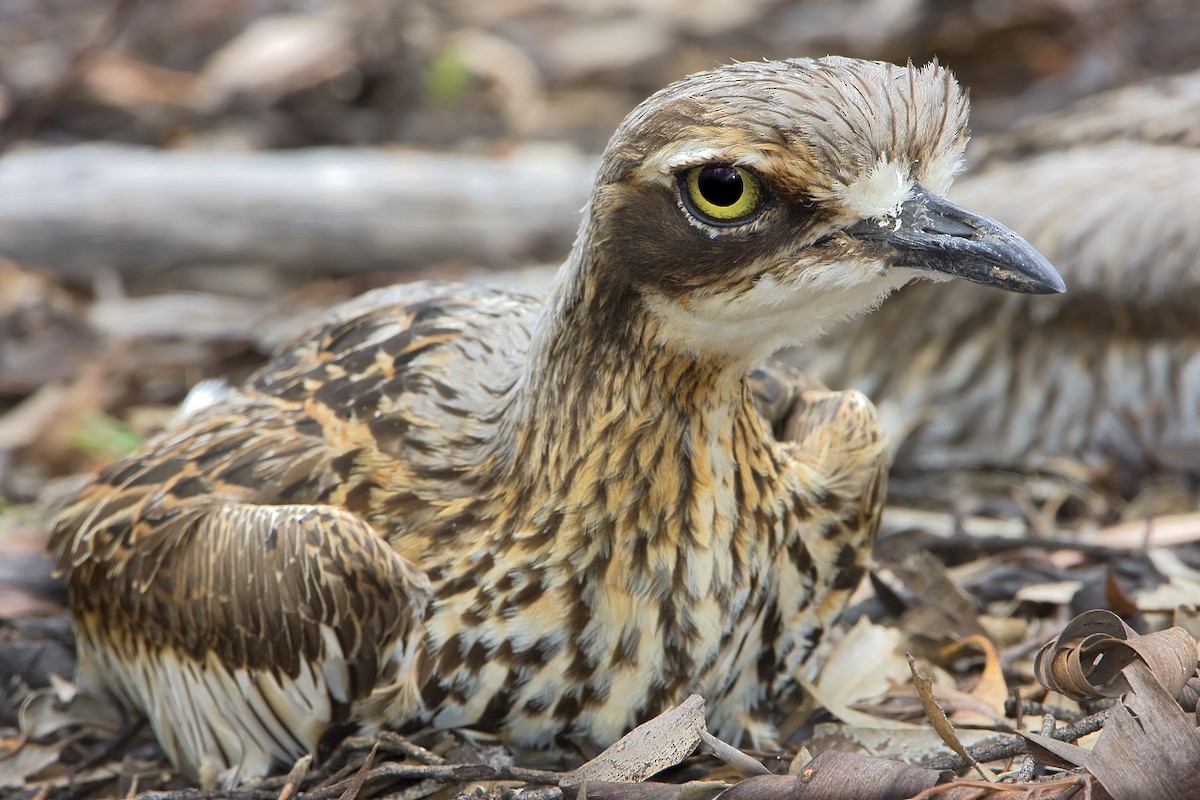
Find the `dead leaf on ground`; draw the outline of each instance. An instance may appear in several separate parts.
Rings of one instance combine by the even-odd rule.
[[[1009,691],[995,646],[985,635],[972,635],[964,638],[944,648],[938,655],[945,660],[953,659],[964,650],[977,648],[983,653],[985,660],[984,667],[976,684],[969,693],[972,698],[985,706],[983,710],[973,707],[956,709],[953,721],[958,724],[988,723],[1004,717],[1005,703],[1009,695]]]
[[[104,104],[139,112],[150,106],[164,106],[185,107],[191,104],[197,80],[193,73],[170,69],[109,51],[95,53],[82,79],[83,83],[98,101]]]
[[[635,782],[589,781],[578,785],[562,786],[564,794],[568,799],[581,798],[588,800],[713,800],[729,787],[727,783],[711,781],[698,781],[679,784],[673,784],[661,782]]]
[[[834,751],[826,751],[819,754],[795,776],[785,775],[759,776],[743,780],[720,795],[720,800],[802,800],[809,798],[824,800],[904,800],[949,779],[949,773],[913,766],[890,760]]]
[[[1030,752],[1040,763],[1067,769],[1072,769],[1085,766],[1092,751],[1082,746],[1034,732],[1016,731],[1030,746]]]
[[[904,616],[903,625],[905,631],[939,644],[951,639],[984,634],[976,614],[974,600],[951,576],[946,566],[927,551],[921,551],[905,559],[902,564],[892,566],[891,571],[915,597],[914,607]]]
[[[1155,587],[1139,593],[1136,599],[1137,609],[1144,613],[1165,613],[1174,614],[1179,607],[1200,607],[1200,572],[1187,565],[1176,550],[1163,548],[1155,548],[1148,551],[1146,555],[1155,570],[1167,579]]]
[[[1058,637],[1042,647],[1035,660],[1035,674],[1041,684],[1076,701],[1122,696],[1131,689],[1121,670],[1136,660],[1142,660],[1173,698],[1196,672],[1197,653],[1196,640],[1183,629],[1177,627],[1145,635],[1138,634],[1113,613],[1105,610],[1092,610],[1079,615],[1070,622]]]
[[[1083,586],[1083,580],[1073,580],[1057,581],[1038,583],[1032,583],[1022,587],[1015,593],[1014,600],[1021,602],[1055,605],[1064,605],[1069,604]]]
[[[1088,775],[1068,775],[1057,779],[1027,783],[998,784],[975,780],[959,780],[933,787],[914,796],[910,800],[1078,800],[1090,798],[1094,800],[1107,800],[1104,794],[1099,794],[1093,778]]]
[[[687,700],[632,730],[595,758],[563,777],[562,786],[577,786],[585,782],[598,781],[640,781],[680,762],[694,751],[701,740],[700,731],[705,730],[705,703],[699,695],[692,695]]]
[[[1085,764],[1115,800],[1140,800],[1151,797],[1163,800],[1183,800],[1200,797],[1200,733],[1195,726],[1195,719],[1182,711],[1168,687],[1164,687],[1146,664],[1135,660],[1122,670],[1130,690],[1115,708]]]
[[[25,787],[28,781],[44,770],[58,763],[62,749],[67,743],[66,739],[48,744],[41,744],[24,741],[11,752],[0,754],[0,789],[17,789]]]
[[[875,716],[855,709],[853,705],[880,695],[891,682],[899,683],[907,677],[908,670],[898,649],[904,636],[898,629],[877,625],[861,617],[850,630],[829,650],[816,683],[801,682],[809,697],[845,723],[866,727],[905,728],[912,727],[910,723]],[[809,715],[803,707],[780,726],[780,736],[785,740],[803,725]]]
[[[194,99],[201,108],[214,109],[238,96],[251,96],[269,104],[291,93],[328,81],[353,69],[357,59],[344,24],[332,14],[281,14],[260,17],[211,57],[199,74]]]
[[[945,744],[969,765],[973,767],[987,780],[994,780],[995,776],[987,767],[979,763],[969,754],[957,735],[951,723],[943,710],[938,704],[933,695],[932,682],[918,671],[914,657],[908,655],[908,662],[914,684],[928,720]]]
[[[50,424],[59,424],[68,394],[66,387],[59,383],[51,383],[43,386],[0,417],[0,449],[8,450],[24,447],[38,440]]]

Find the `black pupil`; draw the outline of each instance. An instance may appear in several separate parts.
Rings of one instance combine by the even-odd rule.
[[[734,167],[726,165],[711,165],[703,168],[698,177],[697,183],[700,193],[705,200],[716,206],[723,207],[734,205],[742,196],[744,189],[742,177]]]

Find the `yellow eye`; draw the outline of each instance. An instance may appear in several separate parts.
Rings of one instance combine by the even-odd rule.
[[[762,206],[763,194],[759,179],[747,169],[724,163],[716,163],[691,168],[680,175],[681,194],[686,208],[704,222],[720,226],[725,225],[742,224],[755,216]]]

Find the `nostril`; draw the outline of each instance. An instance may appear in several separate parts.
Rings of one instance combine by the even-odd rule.
[[[926,210],[921,216],[919,224],[921,231],[928,234],[965,238],[972,238],[979,235],[978,229],[961,221],[945,215],[930,212]]]
[[[948,220],[946,224],[939,226],[930,232],[940,232],[946,235],[961,237],[971,237],[977,235],[978,231],[972,227],[956,221]]]

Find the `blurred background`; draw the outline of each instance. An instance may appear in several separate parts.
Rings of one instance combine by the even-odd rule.
[[[952,67],[974,96],[974,126],[980,133],[1003,128],[1019,117],[1129,82],[1200,67],[1200,6],[1190,0],[751,0],[734,4],[715,0],[453,0],[441,3],[401,0],[5,0],[0,6],[0,102],[6,139],[49,144],[102,140],[162,147],[254,148],[397,144],[489,151],[531,139],[562,140],[594,153],[629,109],[653,90],[690,72],[735,60],[839,54],[896,61],[937,59]]]

